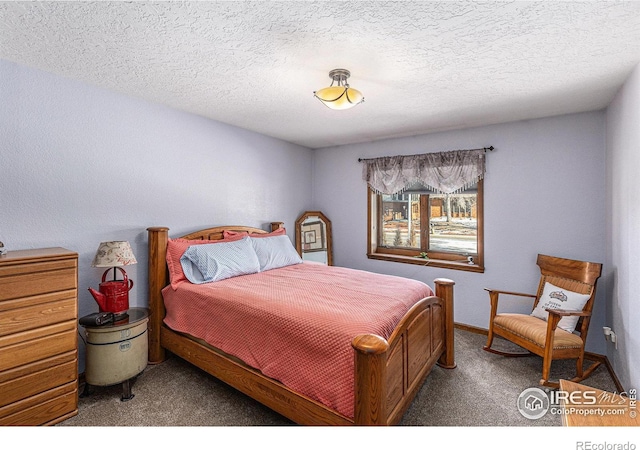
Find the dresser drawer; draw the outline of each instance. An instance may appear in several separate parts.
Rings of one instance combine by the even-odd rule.
[[[73,320],[77,317],[76,290],[53,294],[48,294],[40,296],[39,300],[51,300],[48,302],[27,301],[27,299],[22,299],[7,301],[0,303],[0,336],[3,336],[41,327],[52,324]],[[15,307],[11,309],[7,309],[8,304]]]
[[[77,289],[77,265],[75,259],[26,264],[4,267],[0,267],[0,302],[6,300],[17,298],[26,297],[58,291]]]
[[[4,372],[0,376],[0,408],[9,404],[46,391],[62,385],[76,381],[77,377],[77,352],[75,351],[63,355],[34,363]],[[15,377],[10,378],[11,374]]]
[[[76,381],[53,389],[18,402],[0,408],[0,425],[26,426],[41,425],[48,425],[56,423],[77,414],[78,393]]]
[[[4,371],[28,364],[53,356],[75,350],[77,349],[77,325],[75,320],[55,325],[6,336],[0,338],[0,371]]]

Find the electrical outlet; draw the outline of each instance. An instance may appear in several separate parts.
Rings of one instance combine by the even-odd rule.
[[[616,350],[617,348],[617,336],[613,330],[609,327],[603,327],[603,331],[606,340],[611,342],[614,343]]]

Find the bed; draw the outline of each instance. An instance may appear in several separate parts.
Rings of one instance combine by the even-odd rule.
[[[191,363],[298,424],[309,425],[393,425],[399,422],[429,373],[436,364],[447,369],[454,368],[453,280],[439,278],[434,281],[435,294],[419,299],[397,320],[385,338],[378,334],[362,333],[353,335],[349,344],[350,371],[348,375],[352,385],[347,412],[303,392],[255,368],[244,360],[187,332],[169,327],[166,322],[176,325],[165,307],[170,306],[162,292],[171,293],[167,257],[167,247],[170,241],[168,227],[149,227],[148,232],[149,254],[149,363],[158,364],[165,360],[169,352]],[[223,239],[226,233],[246,233],[255,237],[268,234],[264,230],[247,226],[223,226],[196,231],[178,238],[193,241],[215,241]],[[281,221],[271,224],[272,232],[283,229]],[[326,350],[319,346],[318,357]],[[351,270],[334,268],[338,271]]]

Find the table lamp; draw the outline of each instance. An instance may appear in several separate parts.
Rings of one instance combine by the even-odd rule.
[[[116,319],[120,316],[126,316],[126,312],[129,308],[128,296],[128,292],[133,286],[133,281],[128,279],[127,275],[122,266],[131,265],[137,263],[129,242],[125,241],[101,242],[92,263],[92,267],[107,267],[108,269],[103,273],[102,282],[99,287],[99,292],[89,287],[89,290],[98,304],[101,312],[110,312],[116,314]],[[113,268],[113,281],[106,281],[106,277],[110,269]],[[117,269],[121,272],[123,279],[118,281],[117,277]]]

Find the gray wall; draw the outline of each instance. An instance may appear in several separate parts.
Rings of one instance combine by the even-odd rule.
[[[606,117],[607,135],[606,185],[607,193],[607,251],[608,303],[608,324],[618,336],[618,349],[611,342],[607,346],[607,355],[623,385],[627,389],[640,387],[640,373],[637,368],[640,357],[640,297],[635,282],[640,280],[640,265],[635,262],[636,255],[640,255],[640,185],[637,180],[640,167],[640,64],[631,75],[608,108]]]
[[[0,240],[10,249],[20,249],[62,246],[79,253],[79,310],[81,315],[97,311],[97,305],[86,289],[99,285],[103,270],[90,266],[99,242],[110,240],[129,240],[139,264],[125,269],[135,284],[130,294],[130,306],[147,306],[147,226],[168,226],[174,236],[208,226],[238,224],[267,228],[270,221],[284,221],[292,240],[295,220],[311,201],[312,152],[308,149],[244,130],[0,60]],[[84,350],[80,348],[82,372]]]
[[[489,298],[483,288],[487,287],[534,293],[539,279],[536,257],[538,253],[605,263],[605,168],[604,112],[592,112],[469,129],[316,150],[314,161],[314,207],[324,212],[333,223],[334,264],[422,280],[433,286],[433,279],[441,276],[455,280],[455,322],[488,328]],[[366,259],[367,187],[361,176],[362,167],[357,158],[477,148],[493,145],[495,150],[487,154],[487,171],[485,179],[485,273],[481,274]],[[598,293],[597,304],[588,343],[589,350],[604,354],[605,344],[601,330],[605,315],[604,282]],[[530,312],[531,304],[522,305],[512,301],[504,303],[505,308],[514,307],[519,311]]]

